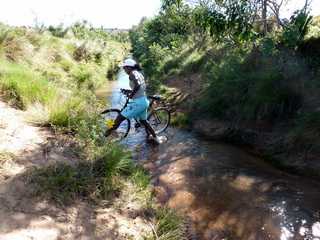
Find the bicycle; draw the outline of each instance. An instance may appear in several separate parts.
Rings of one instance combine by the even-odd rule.
[[[150,102],[148,109],[147,119],[150,124],[157,134],[163,133],[168,127],[171,119],[171,115],[169,107],[165,105],[161,96],[157,95],[153,95],[151,96],[147,96]],[[121,89],[120,91],[126,98],[125,104],[120,108],[112,108],[104,110],[101,114],[103,118],[106,129],[111,128],[114,124],[116,118],[129,103],[130,101],[125,89]],[[131,128],[131,122],[129,119],[125,119],[116,130],[113,131],[113,135],[119,140],[126,138]],[[134,126],[136,130],[142,126],[138,119],[133,118],[135,122]],[[155,107],[155,104],[162,104],[160,107]]]

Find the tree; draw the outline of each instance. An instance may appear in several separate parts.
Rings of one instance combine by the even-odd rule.
[[[178,8],[180,8],[183,4],[183,0],[161,0],[161,9],[164,11],[174,5]]]
[[[276,21],[276,24],[278,28],[283,28],[285,25],[281,19],[280,15],[281,9],[281,8],[286,5],[291,1],[289,0],[250,0],[253,9],[255,9],[255,12],[258,18],[257,21],[262,23],[263,34],[265,35],[272,29],[268,29],[268,22],[273,21],[272,18],[273,16]],[[307,10],[310,4],[311,0],[305,0],[305,5],[304,3],[303,11]]]

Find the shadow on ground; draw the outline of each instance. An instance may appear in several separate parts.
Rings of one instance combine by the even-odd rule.
[[[12,175],[7,174],[0,183],[0,240],[25,239],[45,240],[58,239],[128,239],[132,237],[143,235],[143,233],[148,232],[147,225],[144,220],[139,214],[140,209],[136,209],[129,205],[117,208],[112,205],[119,199],[113,198],[109,199],[100,204],[94,204],[79,197],[75,196],[75,200],[68,205],[60,205],[46,199],[42,194],[35,196],[34,185],[30,183],[30,178],[38,171],[32,166],[35,166],[40,169],[49,165],[57,167],[63,162],[73,164],[76,162],[76,155],[64,155],[65,149],[60,147],[66,144],[51,143],[42,144],[37,148],[24,154],[20,157],[14,160],[12,164],[18,168],[20,172]]]
[[[203,141],[198,139],[192,134],[178,130],[169,130],[168,135],[169,140],[166,144],[156,147],[141,143],[136,152],[135,158],[151,171],[156,194],[160,202],[178,210],[191,219],[199,239],[241,239],[245,240],[276,239],[312,239],[320,233],[319,225],[320,217],[320,184],[303,178],[287,174],[274,168],[256,157],[250,155],[238,148],[228,145]],[[130,146],[134,149],[138,147]]]

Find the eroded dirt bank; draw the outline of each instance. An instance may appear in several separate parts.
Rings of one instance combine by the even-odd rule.
[[[245,147],[248,151],[263,158],[277,168],[296,174],[314,178],[320,180],[320,145],[319,130],[315,124],[304,128],[302,120],[298,118],[294,119],[277,119],[273,121],[259,120],[244,120],[239,116],[232,116],[235,118],[227,120],[211,118],[197,109],[197,104],[194,104],[201,99],[204,84],[200,74],[192,74],[189,76],[176,76],[168,79],[166,83],[173,90],[174,94],[168,94],[168,99],[180,113],[185,114],[189,120],[189,126],[202,137],[210,140],[227,142],[241,147]],[[313,109],[315,113],[319,111],[319,99],[316,98],[307,102],[312,105],[306,108]],[[307,97],[314,98],[314,93]]]

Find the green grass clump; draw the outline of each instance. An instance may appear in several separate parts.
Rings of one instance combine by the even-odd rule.
[[[70,72],[70,71],[73,67],[74,63],[73,65],[73,62],[66,59],[61,59],[59,63],[62,69],[66,72]]]
[[[80,96],[72,96],[60,102],[58,101],[51,106],[50,109],[50,116],[49,120],[51,124],[56,126],[63,127],[73,128],[76,124],[78,122],[85,117],[86,107],[85,99],[84,99]]]
[[[186,113],[181,112],[177,112],[172,115],[171,123],[173,126],[182,127],[187,127],[191,122],[190,115]]]
[[[42,196],[59,204],[66,204],[70,203],[79,197],[94,200],[103,199],[121,190],[123,178],[129,178],[130,175],[135,172],[135,167],[129,154],[120,147],[115,145],[108,145],[97,159],[90,161],[82,161],[74,165],[70,165],[66,163],[59,163],[43,168],[34,169],[29,172],[30,176],[30,182],[34,187],[34,194],[38,196]]]
[[[132,174],[131,175],[131,179],[134,184],[140,189],[143,190],[147,188],[150,184],[150,177],[146,170],[141,167],[136,167]]]
[[[153,235],[146,238],[148,240],[179,240],[184,239],[185,235],[183,220],[183,218],[178,215],[175,211],[165,207],[163,208],[157,208],[155,212],[155,223]]]
[[[38,102],[45,104],[47,104],[56,96],[56,92],[53,86],[49,84],[49,82],[43,78],[38,74],[24,66],[4,61],[0,61],[0,88],[2,92],[4,92],[8,99],[12,100],[14,104],[23,109],[26,109],[27,106],[33,103]]]

